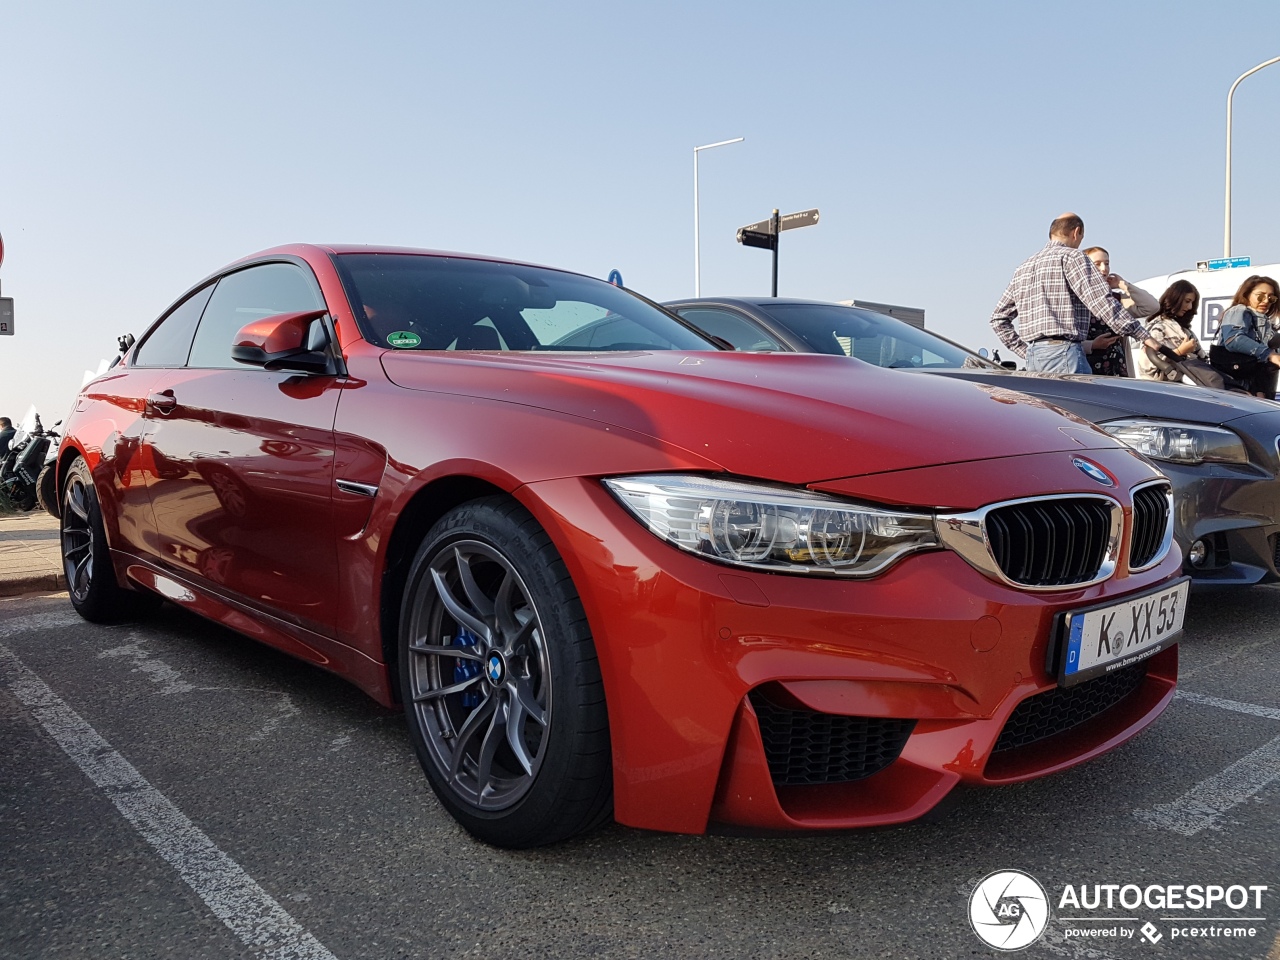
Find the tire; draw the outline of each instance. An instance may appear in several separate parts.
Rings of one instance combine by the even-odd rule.
[[[566,568],[547,535],[527,511],[509,498],[492,497],[459,506],[434,525],[417,551],[402,599],[399,639],[401,693],[413,745],[434,792],[453,817],[474,837],[498,847],[519,849],[558,842],[600,824],[612,812],[612,769],[606,708],[597,657],[582,606]]]
[[[72,605],[85,620],[97,623],[115,623],[137,617],[158,607],[162,600],[158,595],[122,588],[117,582],[106,537],[97,495],[88,466],[82,458],[77,457],[68,470],[63,486],[60,529],[63,564]]]
[[[4,484],[3,488],[7,499],[16,510],[23,512],[27,512],[33,509],[36,503],[36,492],[35,487],[24,482],[21,476],[16,474]]]
[[[56,482],[56,463],[51,461],[42,468],[38,477],[36,485],[36,496],[38,505],[55,518],[60,518],[59,500]]]

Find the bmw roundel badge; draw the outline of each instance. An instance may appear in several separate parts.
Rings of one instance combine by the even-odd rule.
[[[1107,472],[1097,465],[1081,458],[1075,457],[1072,461],[1075,466],[1082,472],[1097,482],[1105,486],[1115,486],[1114,482]]]
[[[489,658],[487,664],[487,676],[492,683],[496,684],[501,682],[505,671],[502,659],[498,654],[494,653]]]

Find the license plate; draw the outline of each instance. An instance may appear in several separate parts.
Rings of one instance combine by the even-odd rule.
[[[1190,580],[1183,579],[1158,590],[1098,607],[1064,614],[1065,641],[1059,672],[1059,685],[1068,687],[1141,661],[1168,647],[1182,630]]]

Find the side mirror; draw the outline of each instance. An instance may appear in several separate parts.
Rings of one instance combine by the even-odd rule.
[[[317,310],[281,314],[265,317],[245,325],[235,336],[231,350],[231,357],[238,362],[273,370],[279,369],[321,373],[331,371],[331,360],[324,348],[327,340],[320,329],[320,336],[311,336],[314,322],[327,314],[327,310]]]

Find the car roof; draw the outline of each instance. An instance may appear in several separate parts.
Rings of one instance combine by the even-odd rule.
[[[834,306],[848,309],[861,310],[867,309],[822,300],[799,298],[783,298],[763,296],[757,297],[729,296],[706,296],[700,297],[673,298],[663,302],[670,303],[713,303],[732,304],[760,307],[775,305],[804,304],[830,307]]]
[[[299,256],[311,251],[332,255],[363,254],[388,255],[411,255],[473,260],[552,270],[564,273],[577,273],[576,271],[497,256],[426,248],[417,248],[392,245],[293,243],[269,248],[238,259],[228,266],[276,256]]]

